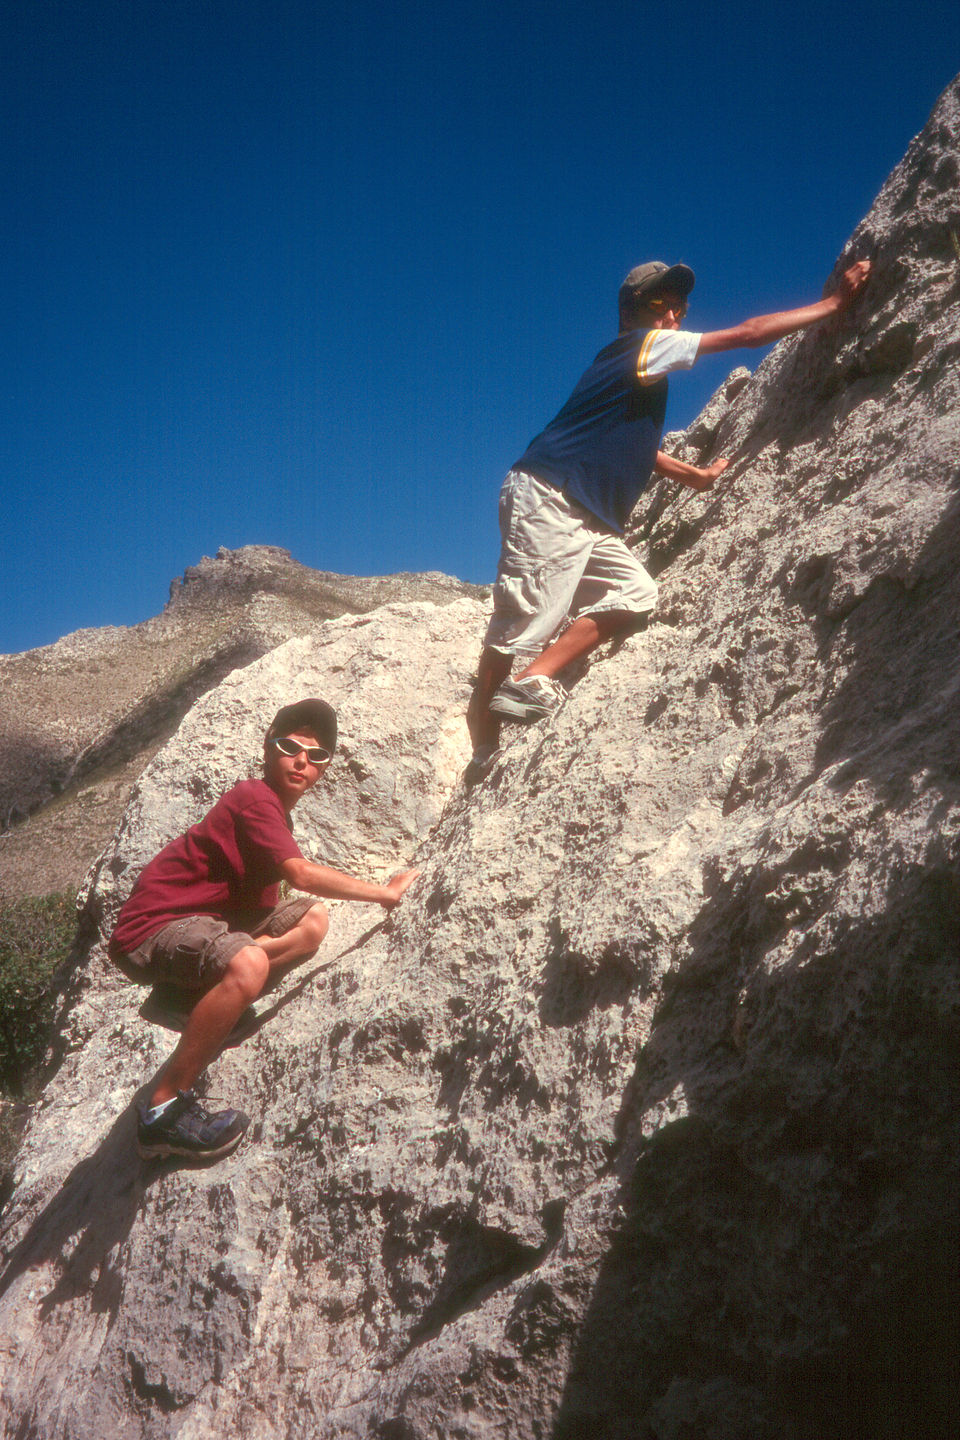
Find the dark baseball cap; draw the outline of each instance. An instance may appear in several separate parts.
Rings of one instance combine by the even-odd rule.
[[[306,733],[314,736],[319,744],[333,753],[337,742],[337,717],[332,707],[322,699],[310,698],[282,706],[266,731],[265,742],[292,733]]]
[[[619,290],[619,300],[621,307],[636,306],[644,297],[671,290],[686,298],[695,286],[695,275],[691,268],[681,263],[670,266],[661,261],[650,261],[634,267],[627,275]]]

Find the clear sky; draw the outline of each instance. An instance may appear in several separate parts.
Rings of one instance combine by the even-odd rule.
[[[684,259],[698,271],[688,327],[706,329],[817,297],[838,253],[960,63],[960,8],[954,0],[774,4],[535,0],[387,0],[349,5],[285,0],[6,0],[0,56],[3,117],[2,306],[0,652],[42,645],[78,627],[136,623],[161,610],[172,578],[222,545],[277,544],[311,567],[361,575],[437,568],[478,582],[492,579],[497,555],[496,496],[504,472],[563,401],[583,368],[616,331],[615,292],[626,270],[644,258]],[[672,382],[668,427],[686,425],[735,363],[757,364],[758,351],[713,358]]]

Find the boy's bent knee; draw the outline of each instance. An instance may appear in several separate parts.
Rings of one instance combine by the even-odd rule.
[[[235,952],[228,962],[220,980],[240,989],[247,1001],[254,999],[260,994],[271,970],[269,960],[265,952],[259,945],[251,944]]]
[[[325,905],[319,903],[312,906],[303,917],[297,928],[303,929],[306,938],[315,949],[321,943],[326,936],[329,926],[329,915]]]

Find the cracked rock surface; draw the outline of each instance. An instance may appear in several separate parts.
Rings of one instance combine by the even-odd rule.
[[[371,873],[415,859],[424,877],[384,924],[362,907],[337,906],[325,948],[268,1003],[258,1034],[215,1062],[209,1088],[258,1118],[244,1146],[208,1171],[138,1163],[128,1100],[170,1047],[93,946],[63,1017],[65,1055],[29,1131],[0,1238],[0,1434],[49,1440],[107,1434],[141,1440],[248,1435],[264,1440],[791,1440],[954,1435],[957,985],[960,833],[958,594],[960,267],[950,237],[960,232],[960,87],[951,86],[837,263],[871,254],[875,276],[850,316],[779,345],[749,381],[735,375],[678,445],[687,458],[730,455],[729,476],[710,498],[661,507],[647,538],[662,590],[655,623],[589,668],[553,719],[509,738],[488,780],[469,793],[455,784],[468,750],[461,717],[484,618],[477,602],[399,607],[330,622],[237,673],[198,703],[140,781],[136,798],[89,884],[89,912],[105,925],[143,860],[251,763],[266,694],[316,687],[342,709],[345,749],[335,782],[295,812],[306,852]]]

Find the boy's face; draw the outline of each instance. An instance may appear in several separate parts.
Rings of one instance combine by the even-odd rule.
[[[664,330],[678,330],[687,310],[686,300],[676,292],[667,290],[659,293],[651,300],[650,313],[652,317],[649,328]]]
[[[328,759],[317,766],[307,758],[306,749],[318,746],[317,738],[308,732],[296,731],[283,738],[291,739],[302,747],[297,755],[284,755],[269,741],[265,747],[265,780],[275,790],[288,813],[304,794],[315,785],[330,763]]]

